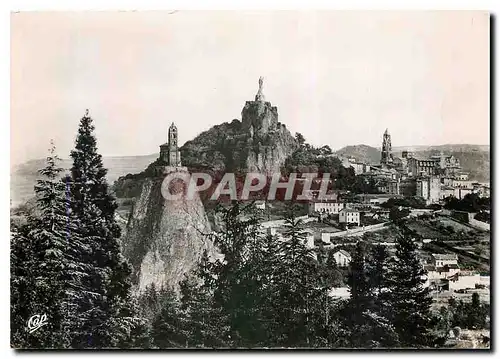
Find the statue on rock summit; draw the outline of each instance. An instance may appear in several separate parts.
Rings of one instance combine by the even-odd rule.
[[[263,78],[262,75],[259,79],[259,89],[255,97],[255,101],[258,101],[265,102],[265,97],[262,91],[263,85]]]

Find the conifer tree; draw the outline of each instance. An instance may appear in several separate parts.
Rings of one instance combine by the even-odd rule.
[[[364,242],[359,241],[356,245],[352,259],[349,265],[349,271],[347,283],[350,290],[350,297],[344,312],[347,326],[351,334],[351,345],[354,347],[369,347],[373,346],[373,342],[372,334],[367,322],[366,312],[373,309],[373,298],[371,290],[366,266]]]
[[[339,269],[335,259],[334,256],[335,251],[334,250],[330,250],[328,254],[327,259],[325,263],[326,269],[326,278],[327,276],[328,285],[332,287],[338,287],[342,285],[343,279],[342,274]]]
[[[161,295],[161,307],[160,312],[156,315],[152,325],[152,332],[153,346],[160,349],[171,348],[181,348],[186,346],[187,337],[186,334],[182,329],[183,328],[182,317],[180,314],[180,304],[175,294],[172,290],[167,289]]]
[[[365,253],[366,251],[364,242],[358,242],[349,268],[348,285],[352,293],[344,311],[346,314],[346,322],[348,330],[351,334],[351,338],[349,345],[357,348],[390,347],[394,345],[397,340],[397,336],[390,322],[384,315],[382,308],[383,299],[382,294],[383,283],[385,283],[384,276],[387,272],[384,268],[384,262],[387,258],[385,257],[386,253],[381,248],[375,248],[373,251],[375,255],[375,261],[368,259]],[[377,273],[377,267],[383,270]]]
[[[48,321],[43,330],[38,330],[29,334],[25,343],[25,347],[57,348],[69,348],[73,331],[78,315],[75,311],[74,301],[80,289],[78,285],[80,279],[85,273],[86,266],[79,262],[76,254],[80,254],[82,243],[70,215],[67,189],[59,176],[63,169],[58,166],[60,160],[55,153],[55,147],[52,142],[46,166],[38,172],[43,177],[37,181],[35,187],[37,214],[28,216],[28,222],[21,230],[13,231],[24,243],[22,248],[18,247],[20,243],[14,243],[12,253],[17,263],[13,263],[12,268],[25,269],[23,283],[30,282],[29,287],[25,287],[24,298],[29,300],[30,311],[25,311],[25,315],[45,315]],[[18,262],[22,254],[23,260]],[[25,317],[24,327],[28,318]]]
[[[40,346],[38,342],[33,343],[26,328],[29,317],[35,313],[35,291],[34,293],[35,282],[33,252],[32,242],[29,236],[30,227],[29,223],[21,225],[15,223],[11,221],[10,250],[10,304],[11,346],[14,348],[27,348]]]
[[[207,290],[213,294],[215,306],[222,312],[222,318],[228,321],[221,326],[229,328],[227,345],[241,346],[246,344],[246,338],[251,334],[247,333],[253,330],[253,325],[249,322],[253,316],[249,313],[253,310],[248,304],[250,296],[246,294],[252,282],[249,269],[250,244],[258,240],[258,216],[251,205],[244,205],[236,201],[228,208],[219,206],[217,210],[221,217],[221,228],[215,233],[210,236],[225,258],[216,260],[209,266],[210,275],[205,275]],[[216,282],[211,280],[211,276],[217,278]]]
[[[120,229],[115,220],[116,201],[109,192],[106,177],[107,170],[103,167],[101,155],[97,151],[97,146],[93,122],[89,115],[87,110],[80,122],[75,147],[71,152],[73,163],[71,170],[71,177],[67,182],[70,187],[71,199],[71,210],[76,218],[79,229],[88,249],[87,253],[82,253],[81,260],[92,267],[82,287],[78,308],[81,313],[81,334],[74,339],[73,346],[80,348],[94,347],[101,348],[112,347],[126,339],[125,333],[129,333],[134,309],[129,307],[131,286],[130,277],[131,270],[129,265],[121,254],[119,243]]]
[[[387,297],[387,303],[391,314],[390,319],[398,335],[400,345],[403,347],[426,347],[433,346],[433,337],[430,332],[433,325],[433,319],[430,310],[432,299],[429,294],[429,288],[424,287],[425,280],[424,276],[426,272],[419,260],[416,245],[409,236],[403,236],[397,239],[396,248],[396,255],[390,266],[389,294]]]
[[[66,347],[69,345],[67,333],[63,327],[69,311],[68,291],[72,285],[68,269],[75,268],[75,263],[70,261],[68,240],[70,235],[74,233],[74,228],[68,220],[68,202],[66,198],[65,186],[59,177],[63,169],[58,166],[59,159],[55,153],[55,147],[52,141],[46,167],[38,171],[44,177],[38,180],[35,186],[36,202],[40,213],[38,218],[31,218],[33,228],[29,234],[31,238],[34,251],[33,256],[35,263],[35,285],[36,297],[34,301],[39,309],[34,314],[47,315],[48,324],[44,331],[38,331],[36,335],[39,335],[43,347],[48,348]]]
[[[309,347],[324,343],[325,339],[320,336],[325,325],[326,316],[325,314],[328,288],[323,278],[321,268],[312,250],[305,245],[306,234],[304,230],[304,222],[296,216],[298,208],[293,204],[287,208],[285,219],[285,230],[283,234],[284,238],[280,250],[282,254],[277,281],[275,301],[275,311],[279,325],[277,338],[279,345],[290,347]]]
[[[185,328],[186,344],[187,347],[208,348],[221,348],[228,347],[227,335],[229,332],[229,327],[225,326],[224,312],[214,304],[213,297],[206,287],[199,283],[196,278],[189,277],[180,283],[181,293],[181,304],[180,309],[183,320],[183,327]]]
[[[367,259],[367,267],[370,286],[374,291],[376,296],[380,296],[383,292],[387,285],[388,265],[389,259],[389,255],[387,250],[385,246],[381,245],[377,245],[372,248],[370,255]]]

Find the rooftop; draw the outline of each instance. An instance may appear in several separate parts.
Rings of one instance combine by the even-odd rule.
[[[309,201],[311,203],[341,203],[340,201],[332,199],[322,199],[314,198]]]
[[[335,254],[339,253],[349,258],[351,258],[351,255],[346,251],[342,249],[339,250],[334,253]]]
[[[437,254],[433,253],[432,256],[433,256],[435,260],[458,260],[458,256],[455,254]]]
[[[456,264],[449,264],[451,265],[440,266],[442,267],[437,267],[436,266],[435,271],[440,272],[447,272],[451,269],[459,269],[459,266]]]
[[[341,212],[350,213],[359,213],[360,211],[356,209],[348,208],[344,208],[346,209],[341,210]]]

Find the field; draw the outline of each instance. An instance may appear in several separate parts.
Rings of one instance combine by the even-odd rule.
[[[473,228],[465,224],[463,224],[450,218],[446,217],[440,217],[438,221],[440,223],[445,226],[451,226],[454,230],[456,232],[473,233],[477,231]]]
[[[430,226],[428,221],[420,220],[410,220],[407,224],[408,228],[413,231],[417,234],[423,239],[443,239],[449,237],[444,234],[436,229],[435,229]]]

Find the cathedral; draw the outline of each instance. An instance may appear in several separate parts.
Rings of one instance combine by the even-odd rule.
[[[180,152],[178,148],[178,135],[177,128],[173,122],[168,131],[168,142],[160,146],[160,159],[166,166],[175,167],[181,167],[181,156]]]

